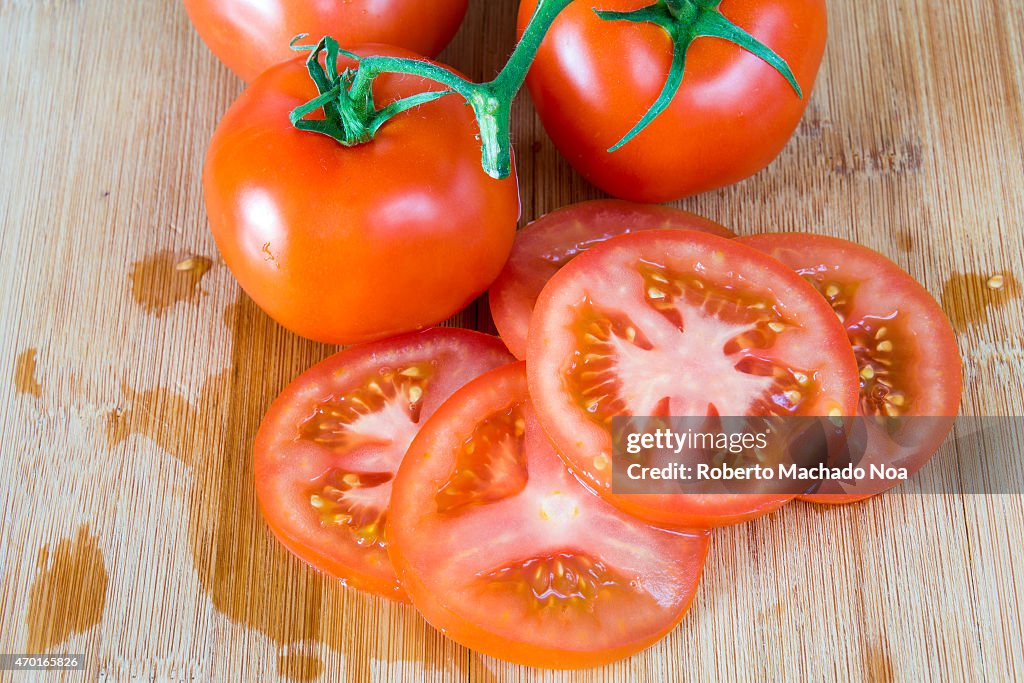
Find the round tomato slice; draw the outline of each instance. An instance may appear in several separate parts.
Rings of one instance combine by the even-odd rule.
[[[687,527],[708,527],[740,522],[770,512],[794,497],[789,493],[628,494],[612,492],[612,418],[618,416],[821,416],[854,414],[858,393],[856,362],[841,324],[815,290],[782,263],[735,241],[701,233],[659,230],[616,237],[580,256],[553,277],[539,298],[529,330],[529,387],[543,426],[572,469],[621,509],[656,523]]]
[[[514,361],[497,338],[470,331],[440,328],[348,349],[316,365],[291,383],[275,400],[261,424],[255,443],[255,488],[260,507],[272,531],[289,550],[313,566],[352,585],[396,600],[406,600],[387,556],[386,516],[395,472],[422,423],[455,391],[482,373]]]
[[[490,309],[496,327],[508,347],[517,358],[525,359],[529,322],[536,300],[547,281],[573,258],[596,245],[618,235],[653,229],[677,229],[694,230],[733,238],[734,233],[713,221],[671,207],[636,204],[617,200],[596,200],[564,207],[546,215],[528,225],[517,234],[509,261],[489,292]]]
[[[910,473],[918,470],[933,456],[948,434],[959,411],[962,388],[962,364],[953,329],[941,307],[920,283],[884,256],[868,248],[837,238],[808,234],[769,234],[742,238],[739,242],[766,252],[795,270],[817,289],[843,323],[858,362],[860,382],[859,415],[870,418],[859,423],[865,429],[862,465],[873,462],[907,468]],[[817,493],[800,497],[820,503],[849,503],[881,492],[876,481],[846,483],[828,482]],[[877,418],[911,418],[902,422],[900,433],[893,434],[892,426]]]
[[[570,474],[542,430],[528,396],[524,363],[489,372],[455,394],[425,425],[413,443],[395,481],[388,527],[391,558],[413,603],[433,626],[465,646],[502,659],[533,666],[564,668],[594,666],[623,658],[653,644],[679,622],[692,600],[701,575],[708,544],[707,531],[672,532],[650,526],[611,507]]]

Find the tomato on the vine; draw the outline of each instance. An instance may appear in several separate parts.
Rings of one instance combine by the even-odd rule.
[[[210,224],[221,255],[245,291],[275,320],[300,335],[325,342],[347,344],[379,339],[435,324],[453,315],[485,290],[498,275],[510,251],[519,214],[518,185],[514,175],[500,181],[489,176],[481,166],[477,124],[472,110],[457,96],[444,96],[388,119],[368,143],[348,147],[327,136],[294,128],[288,113],[319,95],[301,58],[275,66],[253,82],[224,116],[213,138],[206,161],[204,188]],[[431,80],[386,72],[373,82],[374,101],[381,108],[400,98],[445,89]],[[356,53],[416,57],[398,48],[366,45]],[[354,59],[340,58],[339,69],[355,66]]]
[[[307,34],[316,40],[325,35],[332,35],[344,44],[381,43],[399,46],[427,56],[435,56],[447,45],[461,24],[467,8],[468,0],[317,0],[185,0],[185,7],[196,30],[218,58],[245,81],[250,82],[269,67],[295,57],[288,45],[297,34]]]
[[[394,475],[417,431],[450,395],[474,378],[513,360],[497,338],[464,330],[439,328],[386,341],[354,347],[332,356],[301,375],[278,396],[262,421],[255,443],[255,489],[264,518],[280,541],[299,558],[355,587],[398,600],[406,600],[387,556],[386,522]]]
[[[826,42],[827,20],[824,0],[661,0],[603,0],[573,3],[557,18],[541,47],[527,83],[544,126],[562,155],[590,182],[612,195],[637,201],[661,202],[735,183],[763,169],[782,151],[804,113],[817,74]],[[674,55],[685,58],[685,75],[666,109],[633,139],[616,151],[608,152],[639,122],[660,94],[670,74]],[[676,50],[668,31],[634,13],[634,19],[599,17],[594,7],[606,13],[657,12],[659,21],[671,23],[680,43]],[[744,43],[743,31],[782,59],[774,66],[737,43]],[[537,6],[537,0],[523,0],[518,18],[521,32]],[[802,97],[782,73],[787,65]],[[697,36],[687,51],[686,44],[700,20]],[[732,36],[729,40],[709,36],[704,30]]]
[[[536,300],[547,281],[560,269],[579,254],[617,235],[653,229],[676,229],[701,231],[725,237],[735,236],[730,230],[708,219],[670,207],[645,205],[613,200],[596,200],[567,206],[552,212],[529,224],[517,234],[508,263],[489,291],[490,308],[495,325],[505,343],[517,358],[525,359],[529,323]]]
[[[911,474],[925,465],[946,438],[959,411],[962,388],[962,364],[953,330],[941,307],[921,284],[883,255],[857,244],[824,235],[790,233],[757,235],[738,239],[740,243],[762,250],[794,269],[817,289],[842,321],[858,362],[860,390],[858,431],[850,435],[863,468],[871,464],[905,468]],[[818,492],[800,497],[813,502],[839,504],[861,500],[895,485],[868,480],[853,482],[824,482]]]
[[[528,395],[523,363],[502,367],[478,378],[453,395],[422,428],[408,452],[395,480],[388,526],[390,557],[414,605],[435,628],[470,648],[506,660],[534,666],[565,668],[595,666],[628,656],[654,643],[678,623],[689,607],[699,583],[708,546],[707,531],[671,532],[649,525],[614,508],[578,481],[566,468],[543,431]]]
[[[771,512],[796,495],[770,487],[747,493],[674,494],[613,492],[613,418],[623,416],[763,417],[855,415],[858,393],[856,361],[842,325],[818,292],[784,264],[734,240],[692,231],[654,230],[614,238],[577,257],[550,280],[540,295],[530,324],[528,369],[531,395],[544,428],[572,469],[619,508],[655,523],[683,527],[709,527],[741,522]]]

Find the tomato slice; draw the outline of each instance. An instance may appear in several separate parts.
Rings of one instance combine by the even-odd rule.
[[[772,511],[794,497],[783,493],[699,494],[613,494],[611,419],[616,416],[687,416],[854,415],[858,393],[856,362],[842,326],[815,290],[785,265],[749,247],[716,236],[694,232],[657,230],[617,237],[583,254],[553,277],[540,296],[531,322],[528,365],[530,390],[544,428],[573,470],[620,508],[655,523],[688,527],[708,527],[740,522]]]
[[[528,396],[524,363],[491,371],[460,390],[425,424],[396,476],[388,528],[391,558],[414,604],[432,625],[469,648],[506,660],[533,666],[568,668],[594,666],[626,657],[654,643],[678,623],[693,599],[709,544],[706,531],[674,532],[652,527],[615,509],[571,476],[542,430]]]
[[[513,361],[498,338],[464,330],[440,328],[350,348],[323,361],[297,378],[277,397],[262,422],[255,443],[255,489],[263,515],[278,539],[299,558],[352,586],[398,600],[407,600],[387,557],[386,517],[395,472],[422,423],[455,391],[480,374]]]
[[[489,292],[490,309],[496,327],[508,347],[517,358],[524,359],[526,355],[529,323],[536,300],[547,281],[573,258],[598,244],[618,235],[653,229],[675,229],[694,230],[731,238],[735,234],[719,224],[691,213],[668,207],[637,204],[616,200],[596,200],[564,207],[546,215],[528,225],[517,234],[510,258]]]
[[[844,325],[858,363],[860,382],[859,415],[869,417],[949,417],[908,422],[907,428],[928,433],[896,439],[874,419],[861,423],[866,428],[864,455],[872,462],[903,466],[913,473],[926,463],[944,441],[959,410],[962,388],[962,364],[953,330],[942,308],[922,285],[886,257],[866,247],[832,237],[808,234],[770,234],[741,238],[740,242],[768,253],[798,272],[826,299]],[[844,503],[858,501],[880,491],[876,482],[848,483],[830,482],[816,493],[800,498],[823,503]]]

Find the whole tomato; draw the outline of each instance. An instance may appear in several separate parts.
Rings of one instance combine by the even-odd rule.
[[[458,30],[467,9],[468,0],[285,0],[185,0],[185,7],[198,33],[220,60],[248,83],[272,65],[294,58],[295,54],[289,47],[291,38],[306,32],[314,41],[331,34],[343,44],[384,43],[400,46],[428,56],[434,56],[441,52]]]
[[[802,99],[777,69],[738,45],[719,38],[697,37],[686,54],[684,81],[669,105],[647,128],[617,151],[608,152],[645,114],[661,93],[672,63],[673,43],[667,30],[652,23],[601,19],[593,9],[628,13],[651,5],[650,0],[603,0],[573,3],[557,18],[541,47],[527,83],[544,126],[562,155],[589,181],[610,194],[633,201],[664,202],[737,182],[763,169],[780,153],[795,129],[807,105],[825,47],[828,24],[824,0],[724,0],[716,7],[720,14],[770,48],[787,63],[802,91]],[[519,9],[520,33],[537,6],[537,0],[524,0]],[[714,10],[717,3],[706,0],[679,0],[674,4]]]
[[[293,128],[288,112],[319,95],[301,58],[271,68],[252,83],[223,117],[211,142],[204,173],[205,198],[211,228],[224,261],[253,300],[275,320],[300,335],[323,342],[345,344],[374,340],[436,324],[460,310],[486,289],[498,275],[510,252],[520,212],[516,175],[497,181],[483,171],[477,124],[471,109],[458,96],[446,96],[397,115],[379,129],[371,142],[347,147],[329,137]],[[442,88],[420,77],[384,74],[373,83],[374,102],[380,107],[405,96]],[[354,49],[355,53],[415,57],[411,52],[375,44]],[[338,70],[356,66],[353,59],[341,59]]]

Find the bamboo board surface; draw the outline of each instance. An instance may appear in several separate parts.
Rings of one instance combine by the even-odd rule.
[[[168,0],[0,0],[0,36],[5,46],[0,97],[0,652],[83,652],[88,679],[431,681],[838,679],[881,681],[1024,679],[1024,507],[1021,496],[887,495],[855,506],[830,510],[796,503],[765,519],[715,533],[703,585],[684,623],[653,649],[612,667],[572,674],[527,670],[474,654],[434,632],[413,610],[343,588],[302,565],[275,542],[255,510],[250,459],[253,434],[269,402],[296,374],[333,351],[284,332],[245,297],[219,259],[203,211],[200,175],[206,145],[219,118],[242,87],[199,42],[179,2]],[[1024,278],[1024,10],[1019,3],[978,0],[830,2],[831,44],[807,116],[784,155],[766,171],[739,185],[679,204],[745,233],[806,228],[860,241],[889,255],[926,284],[955,322],[965,361],[965,414],[1024,415],[1024,306],[1018,281]],[[525,219],[598,194],[558,157],[523,97],[514,116]],[[494,73],[512,47],[515,8],[512,0],[472,0],[467,23],[442,59],[478,78]],[[982,456],[947,445],[907,491],[931,487],[961,458]],[[473,307],[454,322],[489,329],[486,307]],[[1002,273],[1007,285],[995,292],[984,283]]]

